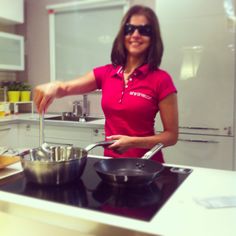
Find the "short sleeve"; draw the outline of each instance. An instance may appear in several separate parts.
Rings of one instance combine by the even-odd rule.
[[[159,76],[157,89],[158,99],[159,102],[169,95],[173,93],[177,93],[177,90],[175,86],[171,76],[166,72],[165,71],[161,71]]]
[[[111,69],[111,65],[109,64],[107,65],[106,65],[94,68],[93,71],[97,85],[98,90],[99,89],[102,89],[102,85],[104,80],[108,77],[108,74]]]

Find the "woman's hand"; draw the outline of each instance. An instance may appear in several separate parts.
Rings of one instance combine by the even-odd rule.
[[[40,85],[35,88],[34,91],[34,97],[33,99],[37,109],[39,113],[42,113],[44,111],[46,111],[49,106],[58,95],[59,88],[61,84],[61,82],[52,82],[54,83],[49,83]]]
[[[58,81],[37,86],[34,90],[34,97],[33,99],[36,105],[37,109],[39,113],[42,113],[42,111],[46,111],[49,106],[53,101],[56,98],[60,98],[65,96],[82,94],[87,93],[93,91],[97,89],[97,85],[93,71],[92,71],[81,77],[66,82],[62,82]]]
[[[109,148],[120,154],[124,153],[126,151],[131,147],[132,147],[133,143],[132,145],[134,137],[127,136],[123,135],[114,135],[107,137],[108,142],[110,140],[116,140],[116,142],[109,146]]]

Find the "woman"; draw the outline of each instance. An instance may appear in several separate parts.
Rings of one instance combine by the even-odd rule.
[[[55,98],[60,98],[65,96],[86,93],[98,89],[102,89],[102,107],[105,117],[105,129],[106,139],[111,140],[117,140],[105,150],[104,155],[120,158],[125,157],[140,157],[156,144],[161,142],[165,146],[173,145],[177,142],[178,134],[178,114],[176,89],[169,74],[159,68],[161,62],[163,51],[163,47],[158,20],[156,15],[150,8],[140,5],[136,5],[130,8],[122,20],[120,29],[114,41],[111,56],[112,64],[107,65],[95,68],[90,72],[82,77],[68,82],[58,82],[41,85],[36,87],[34,93],[34,100],[39,112],[45,111]],[[155,116],[159,111],[164,131],[156,135],[154,130]],[[152,159],[162,162],[164,162],[162,153],[158,152]]]

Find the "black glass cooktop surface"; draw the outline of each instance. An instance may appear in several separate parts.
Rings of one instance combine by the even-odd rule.
[[[18,174],[0,181],[0,190],[49,201],[56,202],[76,207],[84,208],[97,211],[146,221],[150,221],[167,200],[188,176],[192,170],[179,168],[167,167],[165,166],[159,177],[154,182],[150,184],[138,187],[121,187],[109,185],[103,182],[96,173],[93,167],[95,162],[100,160],[96,158],[88,158],[85,170],[81,178],[69,184],[58,186],[42,186],[27,182],[23,173]]]

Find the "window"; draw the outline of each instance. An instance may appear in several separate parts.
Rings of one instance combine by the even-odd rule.
[[[47,7],[49,15],[50,29],[50,51],[51,73],[51,80],[60,80],[62,81],[69,80],[82,75],[93,69],[94,67],[104,65],[110,63],[110,54],[113,41],[118,31],[121,20],[128,5],[126,1],[112,0],[108,1],[84,1],[55,5]]]

